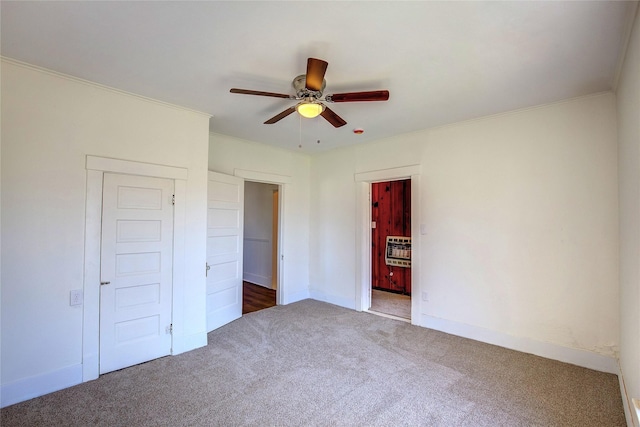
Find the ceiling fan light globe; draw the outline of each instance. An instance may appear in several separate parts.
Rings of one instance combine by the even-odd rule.
[[[324,109],[324,105],[317,103],[300,103],[296,108],[299,114],[306,118],[314,118],[321,114]]]

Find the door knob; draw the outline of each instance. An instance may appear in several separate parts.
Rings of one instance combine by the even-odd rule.
[[[104,281],[99,283],[102,285],[109,285],[110,283],[110,281]]]

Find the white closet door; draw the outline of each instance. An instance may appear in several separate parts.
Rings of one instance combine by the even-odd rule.
[[[244,192],[244,179],[213,172],[209,172],[208,181],[207,277],[207,330],[211,331],[242,316],[242,283]]]
[[[100,314],[100,373],[108,372],[171,354],[171,336],[173,247],[173,180],[105,173],[103,185],[103,205],[101,259]]]

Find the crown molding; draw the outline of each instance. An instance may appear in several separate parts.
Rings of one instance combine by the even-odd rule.
[[[195,110],[189,108],[147,97],[91,81],[49,69],[31,64],[11,58],[3,56],[0,56],[0,60],[4,63],[11,64],[15,66],[50,75],[60,78],[114,93],[131,97],[151,103],[178,110],[205,116],[211,119],[212,115],[207,113]]]

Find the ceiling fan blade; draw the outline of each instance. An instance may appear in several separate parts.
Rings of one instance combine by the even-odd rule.
[[[375,101],[387,101],[389,98],[389,90],[379,90],[377,91],[373,91],[357,92],[334,94],[325,96],[328,102],[352,102]]]
[[[306,81],[306,88],[313,91],[321,91],[324,79],[324,77],[328,64],[327,62],[319,59],[313,58],[308,58],[307,66]]]
[[[295,107],[291,107],[287,109],[268,120],[263,123],[265,124],[273,124],[277,122],[296,111]]]
[[[329,108],[325,106],[325,108],[321,115],[324,118],[335,127],[337,128],[346,125],[347,122],[345,121],[333,111]]]
[[[268,92],[249,90],[243,89],[234,88],[230,89],[230,93],[253,95],[264,96],[282,98],[291,99],[295,99],[295,97],[291,95]]]

